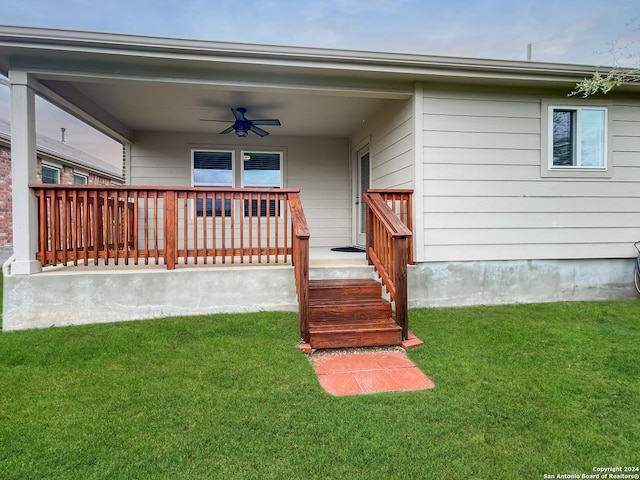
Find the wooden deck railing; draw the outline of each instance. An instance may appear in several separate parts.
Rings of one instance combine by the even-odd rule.
[[[300,337],[306,342],[310,341],[308,320],[309,313],[309,230],[300,199],[299,194],[294,193],[289,195],[289,200],[292,222],[292,243],[293,247],[292,259],[294,267],[295,283],[298,297],[300,332]]]
[[[413,208],[412,202],[413,190],[407,189],[368,189],[367,193],[380,194],[389,207],[400,219],[407,227],[413,233],[413,216],[412,212]],[[413,265],[414,259],[413,242],[410,240],[408,244],[408,264]]]
[[[367,206],[367,258],[374,266],[395,305],[395,320],[402,329],[403,339],[408,339],[407,265],[411,262],[410,249],[412,232],[406,224],[411,217],[411,194],[406,191],[396,199],[387,197],[392,192],[370,190],[363,195]],[[402,216],[398,212],[398,208],[404,208],[407,215],[403,221]]]
[[[35,258],[43,265],[105,263],[158,263],[162,260],[168,269],[173,269],[179,263],[286,263],[292,259],[290,197],[296,198],[299,205],[299,189],[230,189],[204,188],[62,185],[32,184],[32,188],[38,201],[38,250]]]

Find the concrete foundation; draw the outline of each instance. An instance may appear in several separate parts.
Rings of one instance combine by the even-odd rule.
[[[630,259],[598,259],[594,260],[542,260],[508,261],[440,262],[418,264],[409,268],[408,277],[409,307],[453,306],[591,300],[628,298],[637,296],[633,283],[634,260]]]
[[[4,297],[3,330],[7,331],[23,329],[156,318],[167,316],[193,315],[228,312],[241,312],[265,310],[286,310],[297,311],[297,300],[292,266],[276,267],[237,267],[179,269],[170,271],[162,269],[89,270],[66,273],[64,269],[32,275],[17,275],[4,277]]]
[[[103,269],[87,267],[67,268],[61,267],[33,275],[9,275],[4,277],[4,300],[3,327],[5,331],[33,328],[144,319],[172,316],[271,310],[298,311],[293,269],[290,265],[276,266],[209,267],[181,268],[170,271],[160,268],[131,267],[119,269]],[[423,263],[408,268],[409,307],[451,306],[628,298],[637,296],[633,284],[633,259],[623,260],[547,260],[484,262],[449,262]],[[371,268],[359,260],[351,265],[330,266],[326,260],[310,270],[310,278],[361,278],[373,275]]]

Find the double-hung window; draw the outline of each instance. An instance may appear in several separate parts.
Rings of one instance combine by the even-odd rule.
[[[43,184],[60,184],[60,169],[58,168],[43,164],[42,165],[41,176]]]
[[[607,170],[607,108],[600,107],[549,106],[548,123],[548,157],[550,170],[563,169]]]
[[[198,186],[233,187],[234,173],[233,165],[234,163],[234,151],[205,150],[192,150],[192,185]],[[215,199],[215,212],[212,199],[207,199],[206,203],[199,197],[196,202],[196,214],[198,217],[214,215],[218,217],[223,216],[223,207],[221,199]],[[224,207],[224,216],[231,216],[231,199],[226,199]]]
[[[278,188],[282,188],[282,152],[270,152],[242,151],[242,183],[243,187]],[[267,200],[252,200],[250,206],[248,200],[244,201],[244,216],[279,216],[280,212],[280,207],[276,200],[270,200],[267,207]]]

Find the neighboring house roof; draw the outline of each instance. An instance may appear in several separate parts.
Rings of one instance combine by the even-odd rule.
[[[67,144],[38,133],[36,136],[37,151],[41,154],[66,164],[72,165],[95,174],[115,180],[122,181],[122,172],[121,168]],[[10,144],[11,132],[10,122],[5,119],[0,118],[0,142],[4,140],[6,143]]]

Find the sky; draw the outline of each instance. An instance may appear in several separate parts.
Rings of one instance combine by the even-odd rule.
[[[0,25],[40,27],[178,38],[263,44],[516,60],[527,60],[527,45],[531,43],[532,61],[586,64],[595,66],[617,64],[628,66],[638,66],[640,57],[627,55],[640,50],[640,0],[279,0],[243,0],[239,1],[199,0],[0,0]],[[61,114],[58,110],[38,102],[38,132],[60,139],[60,127],[65,126],[67,143],[109,160],[121,161],[121,150],[118,145],[109,150],[96,140],[95,133]],[[9,92],[6,86],[0,84],[0,116],[9,117]]]

